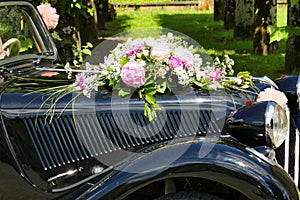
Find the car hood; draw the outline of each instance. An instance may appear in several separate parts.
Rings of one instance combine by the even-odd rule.
[[[237,108],[245,105],[249,98],[249,94],[237,93],[228,94],[223,91],[216,91],[210,94],[205,94],[200,91],[188,90],[180,90],[172,95],[158,96],[157,101],[163,110],[158,112],[158,116],[155,122],[150,123],[144,115],[144,101],[137,98],[134,94],[129,98],[122,98],[113,92],[98,92],[89,97],[79,96],[74,100],[75,94],[69,94],[57,101],[55,109],[51,108],[51,101],[46,101],[50,94],[37,92],[41,89],[50,88],[63,84],[66,79],[59,76],[51,77],[44,77],[37,73],[28,78],[23,77],[12,77],[3,87],[0,101],[1,105],[1,114],[4,130],[1,137],[5,137],[16,162],[21,172],[35,185],[43,190],[52,191],[62,191],[73,187],[87,180],[104,172],[112,167],[124,162],[134,153],[149,146],[176,139],[184,138],[209,137],[218,138],[223,127],[225,117],[231,112]]]

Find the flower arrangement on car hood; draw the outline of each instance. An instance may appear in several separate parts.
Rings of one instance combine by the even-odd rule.
[[[144,100],[144,114],[150,122],[155,121],[157,111],[162,110],[156,101],[156,96],[160,94],[164,95],[172,93],[174,88],[179,88],[183,89],[191,86],[195,89],[199,89],[204,92],[215,90],[219,88],[227,89],[231,88],[245,91],[250,85],[253,86],[249,72],[241,72],[235,77],[229,79],[225,77],[234,74],[233,67],[234,61],[225,55],[221,61],[217,57],[213,62],[208,62],[200,52],[204,50],[189,44],[181,38],[170,32],[156,38],[152,37],[140,38],[129,38],[123,43],[119,43],[109,54],[104,57],[104,62],[96,65],[85,63],[85,69],[81,70],[73,70],[68,63],[65,68],[68,73],[77,72],[74,83],[62,89],[49,97],[49,100],[62,94],[77,92],[77,96],[81,94],[89,98],[94,92],[109,88],[113,91],[117,91],[120,97],[131,96],[134,92],[142,100]],[[54,104],[51,108],[55,108]]]

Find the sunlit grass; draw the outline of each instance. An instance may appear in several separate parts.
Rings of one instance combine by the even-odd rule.
[[[181,11],[159,10],[148,10],[150,11],[140,10],[132,11],[124,9],[119,9],[117,12],[117,19],[111,22],[107,23],[107,30],[101,33],[104,36],[110,36],[119,32],[137,29],[138,28],[168,28],[183,33],[197,41],[202,46],[207,50],[208,54],[213,57],[227,54],[235,60],[235,72],[249,70],[253,76],[262,76],[266,75],[273,79],[278,77],[283,73],[285,73],[285,41],[280,41],[279,46],[279,53],[274,55],[262,56],[253,55],[253,40],[237,40],[233,38],[233,30],[225,30],[223,27],[224,25],[222,21],[213,21],[213,11],[198,11],[190,9]],[[278,11],[278,17],[277,22],[279,26],[284,26],[286,23],[285,9],[280,8]]]
[[[131,2],[136,3],[140,3],[155,2],[170,2],[175,0],[109,0],[109,3],[117,2],[121,2],[122,3],[126,2],[129,3],[127,2],[133,3]]]

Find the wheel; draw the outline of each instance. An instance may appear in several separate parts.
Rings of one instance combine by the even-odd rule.
[[[160,197],[154,200],[224,200],[221,198],[210,194],[198,192],[174,192],[176,193],[171,193]]]

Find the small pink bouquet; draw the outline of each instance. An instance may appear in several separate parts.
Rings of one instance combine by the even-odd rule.
[[[0,60],[4,59],[4,58],[9,56],[10,54],[10,53],[9,49],[5,49],[7,50],[3,49],[5,48],[3,44],[2,45],[2,41],[0,37]]]
[[[58,24],[59,19],[59,15],[57,13],[56,9],[52,7],[49,3],[45,3],[38,6],[37,7],[38,10],[48,29],[55,29]]]

